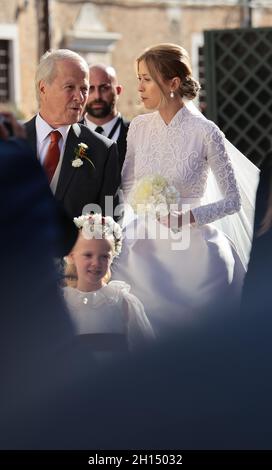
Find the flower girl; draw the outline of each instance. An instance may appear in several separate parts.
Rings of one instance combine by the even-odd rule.
[[[77,276],[77,287],[64,287],[64,297],[77,332],[95,351],[107,351],[134,350],[154,337],[153,332],[145,313],[143,305],[135,296],[130,293],[130,286],[122,281],[114,281],[108,282],[110,278],[110,267],[114,257],[120,254],[122,243],[121,227],[110,217],[103,217],[98,214],[88,214],[73,219],[79,230],[78,239],[73,249],[65,261],[75,265]]]

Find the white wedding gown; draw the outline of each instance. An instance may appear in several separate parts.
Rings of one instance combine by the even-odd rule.
[[[181,204],[189,204],[196,222],[176,235],[154,220],[152,229],[146,226],[142,217],[136,219],[137,232],[135,237],[135,221],[127,224],[124,231],[124,239],[122,253],[116,260],[112,270],[113,278],[123,280],[131,285],[134,293],[143,302],[147,316],[157,333],[162,333],[170,327],[190,321],[196,321],[216,304],[216,314],[220,315],[221,307],[230,309],[238,305],[245,269],[231,242],[221,231],[217,230],[213,222],[240,210],[241,199],[233,169],[225,147],[224,136],[217,126],[200,114],[195,115],[185,106],[179,110],[167,126],[158,112],[138,116],[131,123],[129,128],[127,153],[122,174],[122,186],[125,202],[129,201],[129,197],[134,184],[146,176],[162,175],[180,192]],[[214,174],[221,193],[221,199],[203,205],[201,200],[204,195],[210,168]],[[154,230],[163,230],[165,239],[154,237]],[[183,236],[183,241],[180,245],[176,240]]]

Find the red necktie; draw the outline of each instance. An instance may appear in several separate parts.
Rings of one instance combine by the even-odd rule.
[[[58,131],[52,131],[50,134],[50,142],[46,156],[44,162],[44,168],[47,174],[49,182],[50,183],[52,179],[59,161],[60,156],[60,152],[58,143],[60,138],[61,138],[61,133]]]

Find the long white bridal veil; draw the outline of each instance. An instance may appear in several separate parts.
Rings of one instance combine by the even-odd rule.
[[[248,264],[250,253],[253,233],[255,206],[256,193],[259,180],[259,169],[234,146],[225,138],[226,148],[234,169],[235,176],[238,183],[242,201],[241,210],[237,213],[225,217],[215,222],[216,227],[224,232],[232,242],[246,270]],[[212,171],[210,169],[206,190],[202,201],[204,204],[221,199],[222,195]],[[197,114],[202,114],[191,101],[186,100],[185,104],[192,113]]]

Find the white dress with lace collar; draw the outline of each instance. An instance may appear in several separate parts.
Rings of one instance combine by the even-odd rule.
[[[145,314],[144,309],[141,303],[134,295],[130,293],[130,286],[121,281],[111,281],[99,290],[91,292],[84,292],[72,287],[65,287],[63,290],[66,303],[72,320],[76,329],[77,335],[87,335],[96,334],[105,335],[110,334],[125,335],[128,343],[128,349],[133,350],[139,347],[144,343],[149,341],[153,336],[153,332],[149,322]]]

